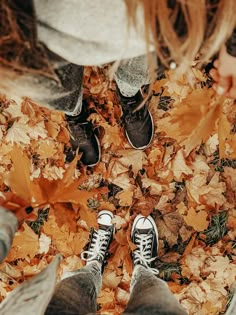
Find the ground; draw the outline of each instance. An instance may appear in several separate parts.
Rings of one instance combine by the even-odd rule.
[[[215,97],[209,80],[200,71],[193,69],[191,80],[184,76],[176,81],[173,72],[168,72],[165,77],[155,82],[150,107],[155,122],[155,132],[152,145],[144,151],[132,149],[125,138],[121,119],[122,113],[115,91],[115,85],[107,79],[107,68],[102,69],[87,67],[84,73],[84,97],[91,110],[90,119],[96,127],[102,147],[102,161],[94,168],[84,167],[79,161],[80,155],[76,154],[73,161],[70,152],[69,136],[63,114],[40,107],[27,97],[19,104],[9,97],[1,96],[0,110],[0,204],[14,212],[18,217],[20,225],[9,254],[0,267],[0,288],[1,300],[20,283],[44,269],[57,253],[61,253],[63,257],[58,277],[65,271],[83,267],[80,254],[88,241],[90,227],[96,227],[96,213],[102,209],[109,209],[114,213],[116,234],[110,250],[110,257],[103,276],[103,289],[98,299],[99,311],[109,314],[120,314],[126,305],[129,295],[129,286],[132,269],[130,253],[134,248],[129,236],[132,221],[137,214],[153,215],[159,231],[159,247],[157,265],[162,279],[166,280],[172,291],[189,314],[224,314],[231,297],[230,290],[236,276],[236,241],[236,201],[236,111],[234,102]]]

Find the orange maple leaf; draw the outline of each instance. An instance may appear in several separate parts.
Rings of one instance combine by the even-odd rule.
[[[159,129],[163,131],[170,137],[177,140],[179,144],[185,146],[186,153],[188,154],[195,148],[201,144],[201,143],[206,141],[214,129],[217,119],[219,118],[220,106],[214,102],[213,94],[212,90],[206,89],[202,89],[194,90],[184,99],[179,103],[177,107],[170,111],[170,116],[166,117],[159,121]]]

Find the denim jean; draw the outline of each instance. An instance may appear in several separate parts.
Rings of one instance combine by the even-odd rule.
[[[73,315],[87,315],[85,314],[95,315],[97,308],[96,300],[101,286],[101,275],[100,271],[96,266],[92,264],[81,269],[62,281],[57,286],[55,292],[45,314],[48,315],[64,315],[68,314]],[[130,300],[123,314],[128,315],[187,315],[186,311],[185,311],[171,292],[165,282],[158,278],[145,268],[142,266],[137,266],[134,271],[132,279]]]

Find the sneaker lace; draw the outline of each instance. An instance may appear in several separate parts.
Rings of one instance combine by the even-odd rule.
[[[159,271],[156,269],[151,267],[151,263],[156,259],[156,257],[152,257],[152,234],[137,234],[136,232],[135,237],[135,243],[137,247],[137,248],[133,253],[134,256],[133,261],[135,266],[138,263],[144,266],[145,267],[155,275],[159,274]]]
[[[111,232],[100,229],[97,231],[93,231],[92,239],[91,241],[89,250],[81,252],[81,259],[85,260],[86,261],[96,260],[103,261],[106,254],[108,242],[109,242],[110,234]]]

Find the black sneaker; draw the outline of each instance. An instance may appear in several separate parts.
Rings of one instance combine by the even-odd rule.
[[[81,259],[86,261],[86,265],[92,262],[93,261],[97,261],[101,264],[102,270],[103,271],[104,266],[106,262],[106,259],[108,255],[108,252],[109,246],[113,238],[114,228],[114,226],[112,222],[113,216],[112,212],[111,212],[107,210],[103,210],[98,213],[97,223],[98,221],[99,228],[97,231],[93,229],[91,230],[90,239],[89,245],[87,250],[82,252],[81,255]]]
[[[132,254],[133,266],[139,265],[143,266],[155,274],[159,273],[157,269],[153,268],[154,266],[154,262],[157,258],[158,244],[158,233],[156,225],[152,217],[150,216],[146,217],[139,214],[135,219],[132,226],[131,235],[131,240],[137,247]]]
[[[70,142],[72,146],[73,151],[76,151],[79,147],[79,151],[83,153],[81,158],[81,162],[85,165],[91,167],[96,165],[100,160],[101,154],[101,150],[99,141],[97,137],[94,132],[93,127],[91,123],[87,121],[81,122],[80,114],[79,116],[72,117],[74,116],[66,116],[67,121],[68,125],[68,129],[70,133]]]
[[[145,100],[145,98],[142,89],[139,90],[135,96],[131,97],[126,97],[121,94],[118,88],[117,88],[123,112],[123,119],[125,131],[126,136],[128,141],[133,148],[142,150],[148,147],[151,143],[153,137],[154,131],[154,126],[153,119],[147,105],[148,105],[149,99]]]

